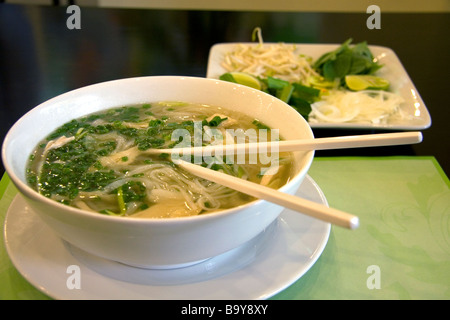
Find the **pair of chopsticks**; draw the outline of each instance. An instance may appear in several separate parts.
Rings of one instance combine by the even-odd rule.
[[[351,136],[345,136],[326,138],[321,138],[298,140],[277,141],[230,144],[213,145],[198,147],[186,147],[166,149],[149,149],[144,152],[148,154],[164,154],[162,153],[192,155],[197,154],[201,155],[208,154],[212,155],[219,153],[223,155],[232,154],[253,153],[257,153],[261,150],[265,150],[269,151],[275,148],[279,152],[307,151],[312,150],[319,150],[336,149],[364,147],[387,146],[418,143],[422,141],[422,136],[421,132],[400,132],[398,133],[389,133]]]
[[[227,152],[257,152],[261,148],[265,150],[275,147],[280,152],[288,152],[306,150],[317,150],[382,146],[386,146],[421,143],[422,139],[422,132],[400,132],[398,133],[389,133],[353,136],[348,136],[299,140],[241,144],[234,144],[214,146],[185,148],[163,149],[154,149],[150,151],[153,153],[168,153],[201,154],[205,153],[212,154],[219,152],[222,154],[227,154]],[[351,229],[356,229],[359,225],[359,218],[354,215],[311,201],[251,182],[181,160],[173,160],[175,164],[200,177],[252,196],[261,199],[274,203],[335,225]]]

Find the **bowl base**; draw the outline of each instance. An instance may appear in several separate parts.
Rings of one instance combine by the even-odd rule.
[[[191,262],[177,264],[163,265],[135,265],[118,261],[115,262],[117,262],[124,265],[135,268],[153,270],[167,270],[183,268],[190,267],[203,262],[210,259],[210,258],[200,260]]]
[[[192,266],[201,263],[212,258],[203,259],[195,261],[182,263],[178,264],[158,265],[143,265],[128,263],[111,259],[105,258],[86,251],[70,243],[63,239],[62,240],[65,246],[72,255],[79,256],[85,256],[85,257],[89,256],[94,257],[115,263],[118,263],[122,265],[134,268],[152,270],[167,270],[184,268]]]
[[[261,255],[264,250],[273,243],[274,238],[279,231],[280,226],[277,219],[262,232],[252,239],[240,246],[217,256],[205,259],[201,261],[173,265],[141,266],[133,266],[129,264],[121,263],[110,259],[106,259],[88,252],[63,240],[62,243],[68,253],[79,263],[82,268],[87,268],[104,277],[122,282],[150,286],[178,286],[188,284],[194,284],[207,281],[224,276],[245,268],[257,259],[262,259]],[[82,274],[85,269],[79,270]]]

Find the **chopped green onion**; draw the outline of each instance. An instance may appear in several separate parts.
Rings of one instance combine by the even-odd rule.
[[[120,214],[113,212],[114,211],[107,209],[106,209],[99,211],[99,213],[115,216],[119,216],[123,214],[118,213]]]
[[[238,168],[237,176],[240,178],[242,178],[244,176],[245,172],[245,171],[240,165]]]
[[[210,121],[209,121],[208,125],[213,127],[217,127],[220,123],[228,119],[227,117],[223,118],[219,117],[221,116],[216,116]]]
[[[124,199],[123,189],[121,185],[117,190],[117,198],[120,211],[122,214],[126,212],[126,205]]]
[[[169,153],[161,153],[160,155],[159,153],[159,158],[162,159],[168,159],[170,155]]]
[[[294,90],[294,86],[293,85],[289,83],[289,84],[285,86],[278,92],[277,97],[281,100],[286,103],[288,103]]]
[[[253,120],[252,123],[254,125],[259,129],[263,129],[270,130],[270,127],[257,120]]]
[[[280,90],[289,85],[289,82],[284,80],[272,77],[268,77],[267,80],[267,85],[269,90]]]

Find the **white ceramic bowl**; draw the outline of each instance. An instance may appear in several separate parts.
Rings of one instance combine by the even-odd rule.
[[[276,98],[257,90],[227,82],[203,78],[171,76],[154,76],[124,79],[100,83],[71,91],[44,102],[27,113],[10,129],[3,143],[2,157],[6,172],[32,209],[65,241],[92,254],[129,265],[147,268],[168,268],[185,266],[223,253],[239,246],[258,235],[279,216],[283,207],[259,200],[240,207],[210,214],[183,218],[155,219],[116,217],[88,212],[60,204],[39,194],[27,185],[25,177],[25,167],[30,154],[40,140],[64,123],[87,114],[109,108],[148,102],[167,101],[182,101],[219,106],[248,114],[272,127],[280,129],[280,136],[286,139],[313,138],[312,132],[308,124],[295,110]],[[279,190],[292,194],[297,191],[313,160],[314,151],[296,154],[296,175]]]

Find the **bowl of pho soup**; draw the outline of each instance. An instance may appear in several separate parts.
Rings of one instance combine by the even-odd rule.
[[[2,157],[6,172],[29,206],[53,231],[70,244],[93,255],[133,266],[147,268],[173,268],[187,266],[234,249],[258,235],[278,217],[284,208],[262,200],[256,199],[193,175],[177,166],[173,160],[177,156],[183,160],[292,194],[296,193],[313,160],[314,152],[239,154],[204,154],[184,155],[166,152],[154,153],[153,149],[171,149],[229,143],[242,143],[296,139],[313,139],[312,131],[303,117],[285,103],[261,91],[235,84],[212,79],[174,76],[150,76],[111,81],[92,85],[68,92],[47,101],[34,108],[17,121],[7,134],[2,147]]]

